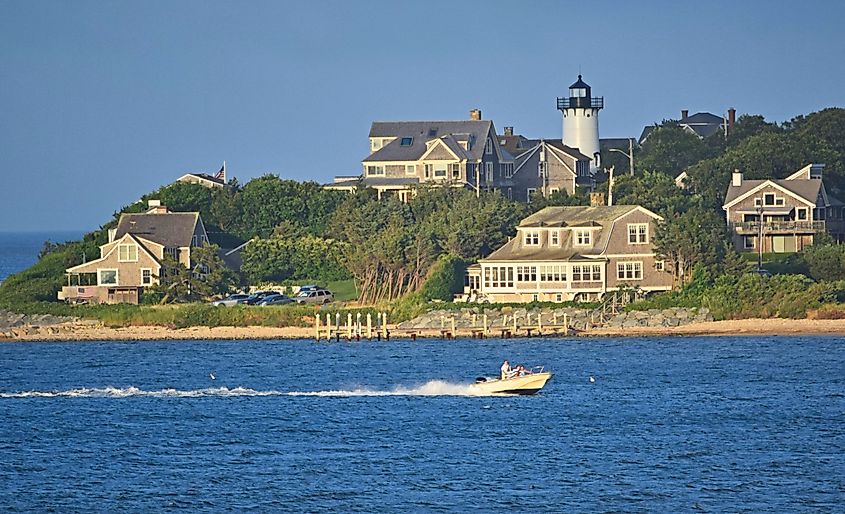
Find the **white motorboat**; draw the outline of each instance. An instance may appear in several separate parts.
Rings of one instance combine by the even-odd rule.
[[[542,367],[538,367],[536,371],[529,371],[522,374],[515,374],[504,379],[498,378],[481,377],[477,378],[475,383],[471,386],[474,391],[484,394],[510,394],[527,395],[534,394],[541,390],[545,385],[554,375],[550,372],[544,371]]]

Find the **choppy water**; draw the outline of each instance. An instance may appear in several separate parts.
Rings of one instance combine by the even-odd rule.
[[[188,511],[331,511],[335,512],[414,511],[651,512],[841,512],[845,499],[845,353],[839,338],[722,338],[700,338],[347,343],[279,342],[14,343],[0,346],[0,505],[11,511]],[[547,364],[557,373],[553,381],[535,397],[473,397],[467,385],[479,374],[494,374],[505,356],[516,362]]]

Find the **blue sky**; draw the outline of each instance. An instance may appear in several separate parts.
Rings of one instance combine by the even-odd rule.
[[[269,172],[292,179],[328,182],[335,174],[357,174],[367,150],[367,133],[372,120],[464,119],[475,106],[501,130],[506,125],[529,137],[561,137],[561,118],[554,104],[581,71],[596,95],[606,97],[600,120],[600,137],[637,137],[644,125],[678,116],[680,109],[721,113],[729,107],[779,122],[830,106],[843,106],[845,38],[841,29],[845,6],[842,2],[643,2],[432,1],[420,2],[235,2],[201,1],[87,2],[0,0],[0,231],[94,229],[120,207],[190,171],[215,172],[226,159],[228,171],[242,182]]]

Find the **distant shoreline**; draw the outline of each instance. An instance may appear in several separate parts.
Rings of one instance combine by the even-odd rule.
[[[222,340],[315,340],[315,330],[310,327],[193,327],[176,329],[160,326],[137,326],[113,328],[96,325],[92,323],[68,323],[38,328],[30,328],[9,338],[0,339],[3,342],[60,341],[64,342],[101,341]],[[642,337],[665,336],[782,336],[845,335],[845,320],[774,319],[751,319],[702,322],[673,327],[602,328],[579,332],[573,337]],[[442,339],[441,330],[414,330],[418,339]],[[390,339],[411,339],[411,332],[391,328]],[[457,329],[456,338],[466,339],[473,336],[469,330]],[[563,334],[554,335],[547,332],[533,338],[544,337],[565,338]],[[498,331],[491,331],[486,338],[500,338]],[[347,337],[341,336],[340,341],[346,341]]]

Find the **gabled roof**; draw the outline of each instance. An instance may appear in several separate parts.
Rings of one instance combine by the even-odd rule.
[[[795,179],[791,180],[785,179],[763,179],[761,180],[743,180],[739,186],[734,186],[731,182],[727,191],[723,208],[727,209],[731,205],[747,197],[768,185],[784,190],[814,205],[816,204],[822,185],[822,179]]]
[[[199,179],[204,180],[220,185],[226,185],[224,180],[220,179],[208,174],[204,173],[187,173],[177,180],[181,180],[189,176],[195,177]]]
[[[482,158],[487,137],[490,133],[493,126],[491,120],[461,120],[459,121],[422,121],[372,122],[369,137],[396,138],[384,147],[363,159],[363,162],[390,161],[405,161],[418,160],[427,150],[426,141],[451,135],[454,141],[468,141],[472,146],[465,152],[468,159],[475,161]],[[412,138],[412,144],[405,146],[401,145],[401,138]]]
[[[191,245],[194,232],[199,221],[199,212],[186,212],[182,213],[142,214],[122,214],[118,222],[114,239],[118,239],[129,233],[162,245],[166,247],[187,247]]]
[[[679,120],[679,123],[683,125],[695,125],[705,124],[712,125],[712,124],[719,125],[725,121],[722,117],[707,112],[700,112]]]

